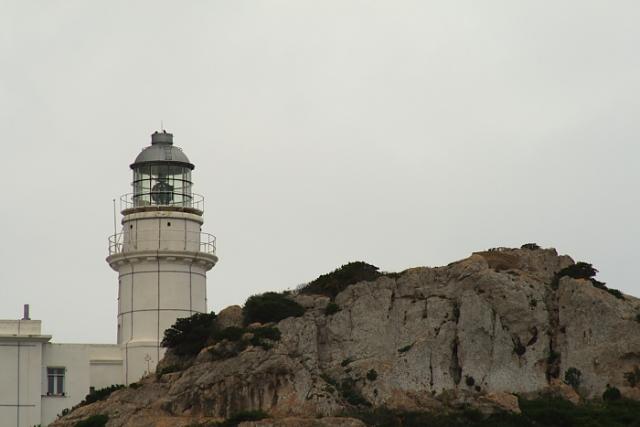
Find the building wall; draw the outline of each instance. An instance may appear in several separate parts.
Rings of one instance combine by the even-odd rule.
[[[122,384],[122,361],[120,357],[119,347],[115,345],[79,344],[56,344],[48,343],[43,346],[42,366],[41,370],[42,374],[41,390],[42,394],[42,424],[46,425],[56,419],[59,414],[65,409],[69,409],[83,400],[90,391],[91,387],[98,389],[115,384]],[[64,396],[47,396],[47,371],[48,367],[65,368],[65,381]]]
[[[0,325],[0,423],[3,427],[31,427],[41,423],[41,377],[40,379],[42,349],[43,343],[49,340],[49,336],[40,335],[41,322],[33,320],[1,320]]]

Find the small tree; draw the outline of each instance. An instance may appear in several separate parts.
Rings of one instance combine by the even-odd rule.
[[[243,308],[244,319],[246,324],[257,322],[264,323],[273,322],[277,322],[289,317],[298,317],[303,315],[305,311],[301,305],[282,294],[272,292],[268,292],[263,294],[249,297]]]
[[[613,401],[620,400],[621,398],[621,394],[618,388],[614,387],[610,387],[609,383],[608,385],[607,383],[606,388],[606,389],[602,396],[603,400],[606,401]]]
[[[576,368],[572,367],[565,372],[565,377],[564,382],[572,387],[572,388],[577,389],[579,386],[581,382],[581,371]]]
[[[634,371],[627,372],[623,375],[625,379],[631,387],[636,387],[636,385],[640,384],[640,368],[636,365],[633,370]]]
[[[206,344],[214,330],[214,322],[216,315],[212,312],[208,314],[204,313],[197,313],[187,318],[178,318],[173,326],[166,330],[161,345],[171,349],[178,355],[196,355]]]

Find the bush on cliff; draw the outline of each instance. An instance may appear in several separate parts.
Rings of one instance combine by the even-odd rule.
[[[368,426],[375,427],[491,427],[607,427],[639,426],[640,402],[625,400],[598,402],[591,402],[579,405],[575,405],[563,399],[546,397],[534,400],[520,400],[521,414],[497,413],[487,416],[471,409],[453,411],[448,413],[426,412],[406,412],[394,411],[383,408],[361,409],[355,412],[346,414],[361,420]]]
[[[115,391],[124,388],[125,385],[119,384],[117,385],[112,385],[108,387],[103,388],[91,391],[90,393],[86,395],[84,400],[80,403],[80,407],[81,406],[93,403],[97,401],[105,400],[107,398]]]
[[[350,285],[363,281],[373,281],[383,275],[377,267],[361,261],[356,261],[344,265],[334,271],[320,276],[316,279],[300,288],[299,291],[305,294],[316,294],[325,295],[333,298],[345,289]]]
[[[263,294],[251,296],[246,302],[243,308],[244,321],[246,325],[256,322],[262,323],[277,322],[289,317],[298,317],[303,315],[305,311],[301,305],[282,294],[273,292],[268,292]]]
[[[624,299],[624,295],[619,290],[608,288],[604,282],[598,281],[595,277],[598,272],[590,263],[578,262],[577,263],[569,266],[559,271],[555,276],[551,284],[554,289],[557,289],[559,285],[559,281],[562,277],[567,276],[576,279],[585,279],[590,281],[594,287],[605,291],[619,299]]]
[[[179,318],[173,326],[166,330],[161,345],[171,349],[178,355],[197,355],[206,344],[214,330],[214,322],[216,315],[213,312],[209,313],[197,313],[187,318]]]
[[[76,423],[74,427],[105,427],[109,419],[108,415],[99,414],[91,416],[90,417]]]

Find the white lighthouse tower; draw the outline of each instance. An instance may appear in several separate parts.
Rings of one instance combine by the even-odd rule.
[[[164,351],[160,345],[165,331],[178,319],[207,311],[206,274],[217,262],[214,236],[202,232],[204,198],[192,192],[191,173],[194,167],[182,150],[173,145],[173,135],[162,130],[151,135],[152,143],[141,152],[130,166],[133,171],[133,192],[121,197],[122,232],[110,237],[108,264],[119,274],[118,307],[118,329],[117,340],[122,352],[124,383],[129,384],[138,380],[145,374],[154,370]]]

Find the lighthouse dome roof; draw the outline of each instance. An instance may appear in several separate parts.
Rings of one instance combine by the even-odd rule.
[[[182,149],[173,145],[173,135],[164,131],[161,133],[156,131],[152,136],[152,145],[145,148],[138,155],[131,167],[133,168],[139,164],[148,163],[166,162],[175,163],[179,163],[189,167],[190,169],[194,169],[194,165],[190,161]]]

